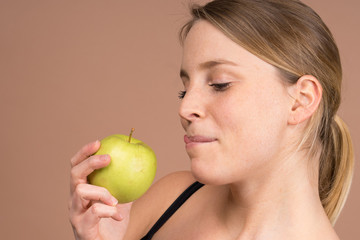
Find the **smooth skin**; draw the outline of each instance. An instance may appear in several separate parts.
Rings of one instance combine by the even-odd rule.
[[[112,196],[104,189],[86,184],[86,176],[94,170],[106,166],[111,160],[106,156],[90,156],[100,147],[98,142],[87,145],[72,159],[71,181],[70,218],[77,239],[141,239],[172,202],[192,183],[197,180],[206,184],[183,205],[155,235],[153,239],[186,239],[223,240],[227,239],[250,240],[298,240],[339,239],[332,227],[322,207],[317,190],[318,164],[317,159],[308,159],[305,151],[296,151],[295,143],[300,139],[307,123],[318,107],[321,99],[322,89],[316,78],[310,75],[302,76],[296,84],[289,86],[283,83],[277,69],[253,55],[232,41],[209,23],[201,20],[192,27],[184,43],[183,57],[180,76],[184,84],[184,92],[179,112],[181,123],[188,137],[201,136],[214,141],[187,144],[186,149],[191,161],[191,172],[181,172],[170,174],[154,184],[144,196],[132,203],[124,205],[115,205]]]

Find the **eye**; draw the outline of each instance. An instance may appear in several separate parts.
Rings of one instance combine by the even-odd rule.
[[[227,89],[230,85],[231,83],[229,82],[227,83],[217,83],[209,84],[209,86],[213,87],[215,91],[223,91]]]
[[[186,91],[179,91],[178,96],[179,99],[183,99],[185,97]]]

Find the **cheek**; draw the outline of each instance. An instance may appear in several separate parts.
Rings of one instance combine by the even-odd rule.
[[[280,95],[275,92],[264,90],[258,90],[254,91],[248,91],[249,94],[239,96],[235,98],[230,98],[219,102],[223,107],[218,107],[218,115],[224,115],[220,124],[223,130],[224,137],[226,142],[226,150],[234,157],[243,159],[246,161],[256,161],[256,159],[264,159],[274,155],[279,149],[279,145],[281,141],[281,137],[286,126],[286,114],[283,102],[281,97],[274,97]]]
[[[282,135],[283,121],[278,115],[284,115],[280,102],[269,95],[262,94],[261,96],[238,94],[236,95],[224,95],[211,102],[211,107],[208,108],[210,119],[209,129],[213,129],[219,139],[219,145],[215,145],[213,149],[208,149],[192,159],[192,170],[195,176],[203,182],[211,184],[224,184],[243,179],[257,172],[260,168],[267,169],[268,164],[273,156],[279,151],[280,140]]]

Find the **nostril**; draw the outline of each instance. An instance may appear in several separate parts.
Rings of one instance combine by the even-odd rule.
[[[201,101],[197,100],[201,98],[198,94],[194,94],[194,91],[189,91],[188,89],[187,95],[182,101],[179,110],[179,114],[181,118],[185,119],[190,122],[196,119],[199,119],[203,117],[203,111],[202,111],[204,106]]]
[[[199,114],[195,113],[192,114],[192,115],[197,118],[201,117],[200,116]]]

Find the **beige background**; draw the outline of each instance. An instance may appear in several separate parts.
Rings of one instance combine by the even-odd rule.
[[[68,221],[67,200],[68,196],[69,158],[85,143],[116,133],[127,134],[132,126],[136,128],[135,137],[142,139],[153,147],[158,157],[158,168],[157,179],[173,171],[188,169],[188,159],[183,147],[183,132],[177,116],[178,101],[177,96],[181,87],[178,75],[181,55],[181,49],[177,40],[177,31],[187,16],[187,0],[144,0],[140,1],[90,0],[0,0],[0,149],[1,155],[0,178],[1,189],[0,212],[0,239],[72,239],[71,227]],[[355,153],[359,156],[360,127],[359,96],[360,83],[358,77],[360,49],[359,16],[359,0],[306,0],[322,17],[333,32],[340,48],[344,70],[343,99],[340,114],[350,127],[355,145]],[[342,239],[359,239],[360,191],[359,165],[358,163],[352,189],[347,203],[335,227]]]

